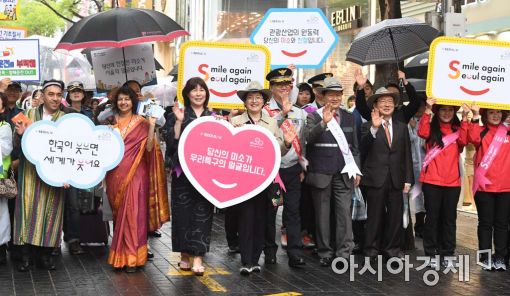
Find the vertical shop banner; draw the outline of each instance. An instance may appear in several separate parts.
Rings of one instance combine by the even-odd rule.
[[[154,56],[151,44],[140,44],[121,48],[111,48],[96,50],[91,52],[92,61],[97,90],[101,92],[120,86],[129,80],[136,80],[142,85],[153,85],[157,84]]]
[[[18,27],[0,26],[0,40],[17,39],[23,39],[27,37],[27,29],[23,27]]]
[[[36,166],[37,173],[45,183],[59,188],[66,182],[76,188],[84,189],[91,188],[102,181],[107,171],[116,167],[122,159],[124,154],[124,143],[119,132],[106,126],[97,126],[87,117],[78,113],[72,113],[64,116],[55,122],[47,120],[41,120],[31,124],[25,132],[22,139],[22,150],[27,159]]]
[[[285,67],[290,64],[294,64],[298,67],[303,68],[317,68],[321,67],[323,63],[338,43],[338,36],[323,13],[321,9],[316,8],[294,9],[289,9],[271,8],[266,13],[250,37],[251,43],[267,46],[271,53],[272,68]]]
[[[430,52],[427,85],[427,96],[437,98],[437,103],[460,106],[463,102],[470,104],[474,102],[478,105],[485,108],[504,109],[510,110],[510,99],[508,93],[510,86],[510,42],[478,40],[452,37],[439,37],[432,42]]]
[[[18,20],[19,10],[20,12],[18,0],[0,0],[0,20]]]
[[[193,77],[202,77],[206,82],[210,92],[209,107],[224,109],[240,109],[244,108],[244,103],[237,97],[237,90],[244,90],[250,82],[257,81],[264,85],[267,89],[268,83],[265,79],[265,75],[269,72],[270,66],[270,54],[266,47],[258,45],[227,43],[194,41],[190,41],[183,44],[180,51],[178,77],[179,77],[177,94],[180,102],[183,103],[182,90],[187,80]]]
[[[219,208],[225,208],[245,201],[255,196],[266,189],[273,181],[277,175],[281,159],[281,153],[280,148],[273,134],[266,129],[256,125],[246,125],[235,128],[227,120],[218,120],[211,116],[204,116],[191,122],[183,132],[180,138],[178,147],[179,163],[190,182],[210,203]]]
[[[22,40],[0,40],[0,79],[7,77],[14,81],[30,81],[39,82],[40,78],[39,47],[39,40],[33,39],[24,39]]]

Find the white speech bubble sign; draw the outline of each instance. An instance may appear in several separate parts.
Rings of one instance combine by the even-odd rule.
[[[74,113],[65,115],[55,122],[47,120],[43,120],[35,122],[29,126],[23,135],[22,142],[22,150],[26,158],[34,165],[40,178],[49,185],[56,187],[62,187],[65,182],[76,188],[85,189],[93,187],[103,180],[106,172],[116,167],[122,160],[124,153],[124,143],[119,133],[106,126],[95,126],[89,118],[79,113]]]

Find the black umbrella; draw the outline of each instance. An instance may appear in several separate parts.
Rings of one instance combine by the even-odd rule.
[[[106,48],[86,48],[80,52],[84,55],[86,55],[85,56],[87,60],[90,64],[92,67],[92,61],[91,52],[95,50],[99,50],[104,49]],[[158,70],[164,70],[163,66],[155,59],[154,58],[155,65],[155,69]]]
[[[429,51],[422,53],[414,57],[406,64],[404,68],[405,68],[406,77],[410,78],[425,79],[427,78],[428,65],[429,55]]]
[[[113,8],[113,9],[95,14],[87,17],[74,24],[65,34],[60,41],[56,48],[70,50],[92,47],[116,47],[118,48],[146,42],[161,41],[168,41],[181,36],[190,35],[185,30],[168,16],[160,12],[153,10],[125,8]]]
[[[424,22],[411,18],[402,18],[398,19],[388,19],[362,30],[354,39],[348,52],[346,60],[361,65],[390,63],[403,61],[405,59],[428,50],[430,44],[438,35],[439,31]]]

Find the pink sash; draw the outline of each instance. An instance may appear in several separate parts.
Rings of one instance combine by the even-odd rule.
[[[474,178],[472,191],[474,196],[478,189],[485,190],[486,185],[493,184],[487,179],[486,174],[490,167],[493,161],[496,157],[501,147],[505,140],[507,132],[506,125],[500,124],[492,141],[490,145],[479,166],[476,168]]]
[[[440,148],[438,145],[434,145],[427,153],[425,157],[424,161],[422,165],[422,170],[423,170],[445,149],[459,138],[460,133],[461,132],[457,131],[455,132],[442,137],[443,147],[444,148]]]
[[[308,163],[306,159],[302,156],[302,149],[300,140],[297,134],[292,143],[292,144],[299,158],[301,164],[304,170],[306,170],[306,167]],[[288,133],[291,127],[291,122],[287,119],[282,123],[281,128],[283,132],[284,133]],[[278,112],[274,110],[271,110],[268,105],[265,105],[264,108],[268,113],[270,117],[274,117],[276,116]]]

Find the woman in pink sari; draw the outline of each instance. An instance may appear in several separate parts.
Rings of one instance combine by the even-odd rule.
[[[111,246],[108,261],[115,268],[121,268],[126,267],[126,272],[135,272],[137,267],[144,265],[147,260],[147,237],[149,214],[155,206],[164,215],[159,215],[161,223],[169,220],[166,184],[162,163],[158,164],[161,160],[158,156],[158,147],[154,140],[155,118],[145,119],[135,113],[138,100],[136,93],[128,87],[123,87],[118,90],[113,100],[113,109],[116,113],[112,127],[119,132],[125,143],[125,152],[122,161],[114,170],[109,171],[105,178],[108,198],[112,208],[114,223],[114,232]],[[156,200],[156,206],[152,201]]]

